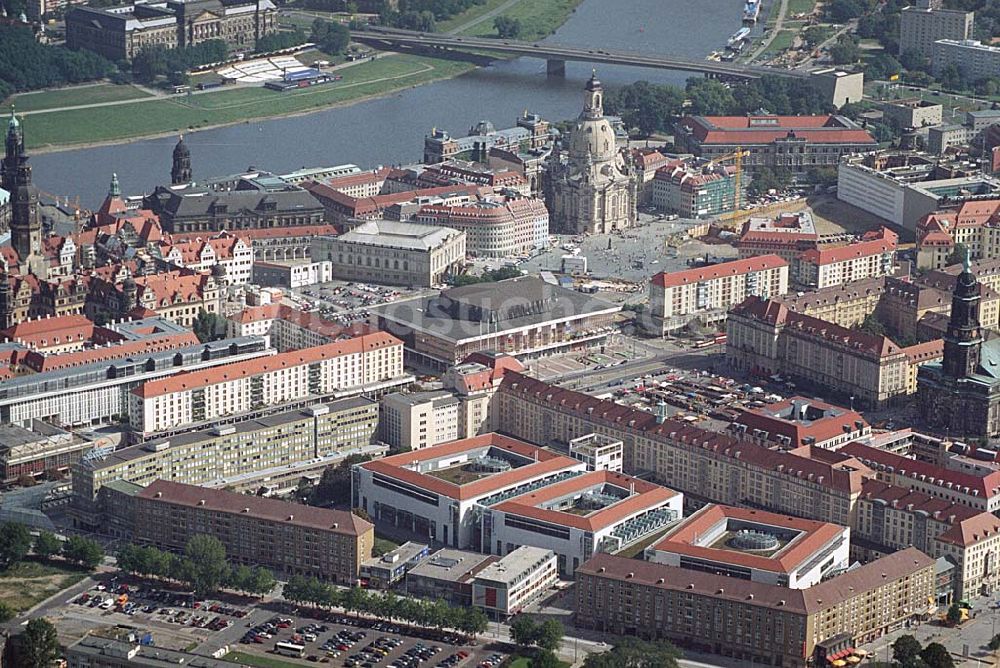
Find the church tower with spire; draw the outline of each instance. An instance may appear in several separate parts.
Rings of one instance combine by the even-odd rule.
[[[12,108],[9,120],[5,145],[5,153],[0,170],[0,186],[10,194],[11,219],[10,228],[12,246],[17,253],[22,264],[27,262],[30,257],[41,257],[41,223],[38,208],[38,191],[32,184],[31,169],[25,149],[23,129]]]
[[[964,378],[975,374],[980,363],[983,339],[979,317],[981,297],[980,285],[972,271],[968,249],[966,251],[962,271],[957,278],[953,293],[950,320],[944,339],[943,366],[945,373],[953,378]]]
[[[970,258],[967,252],[955,281],[950,317],[943,344],[943,357],[940,363],[932,362],[921,364],[917,370],[917,402],[919,413],[925,426],[946,437],[961,438],[994,439],[1000,437],[1000,339],[995,335],[987,336],[980,323],[981,285],[972,270]]]
[[[190,151],[184,142],[182,134],[173,150],[172,159],[171,180],[171,184],[175,186],[189,184],[192,180],[191,158]]]

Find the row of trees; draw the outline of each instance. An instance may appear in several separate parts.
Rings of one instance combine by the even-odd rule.
[[[91,571],[100,564],[104,557],[104,551],[100,544],[93,540],[77,535],[71,536],[65,541],[60,541],[52,532],[42,531],[33,539],[28,528],[21,524],[13,522],[0,523],[0,570],[6,570],[23,561],[32,553],[40,559],[49,560],[58,556],[75,565]]]
[[[36,41],[31,30],[25,26],[0,25],[0,101],[15,92],[31,90],[99,79],[108,76],[116,70],[114,64],[100,55],[86,51],[76,51],[60,46],[42,45]]]
[[[322,582],[315,578],[293,576],[283,588],[283,595],[286,600],[298,603],[330,608],[341,608],[354,614],[369,614],[388,621],[401,621],[423,627],[441,629],[448,628],[457,630],[468,635],[483,633],[488,628],[488,620],[483,611],[477,608],[454,607],[442,600],[428,601],[399,596],[391,591],[382,594],[358,588],[343,589]]]
[[[620,639],[609,652],[589,654],[582,668],[678,668],[682,654],[675,646],[666,641],[659,641],[649,642],[630,637]]]
[[[901,668],[954,668],[955,664],[946,647],[939,643],[931,643],[923,648],[920,643],[913,635],[903,635],[893,642],[892,646],[893,656],[893,662]]]
[[[276,584],[275,576],[267,569],[262,567],[232,566],[228,562],[225,547],[219,540],[213,537],[199,534],[192,537],[187,543],[181,556],[155,548],[129,545],[122,548],[116,557],[120,570],[144,577],[152,577],[181,582],[189,586],[200,596],[208,595],[223,587],[256,595],[262,595],[272,590]]]
[[[496,282],[521,276],[521,271],[515,267],[502,267],[495,270],[487,270],[479,275],[464,274],[455,276],[451,283],[455,287],[480,283]]]
[[[485,0],[399,0],[398,4],[383,1],[379,16],[380,23],[384,25],[428,32],[435,30],[436,22],[450,18],[476,5],[484,4]]]
[[[317,44],[324,52],[333,55],[340,54],[346,51],[350,41],[350,32],[348,27],[338,22],[330,22],[317,18],[312,22],[310,40]]]
[[[169,49],[161,47],[146,48],[136,55],[131,64],[133,76],[141,82],[150,82],[160,76],[181,76],[189,69],[209,63],[224,61],[227,57],[227,46],[224,40],[214,39],[194,45]],[[172,80],[173,83],[181,83],[181,80]]]
[[[605,106],[608,112],[621,116],[627,128],[635,128],[642,135],[669,131],[679,117],[685,113],[704,115],[743,115],[765,109],[772,113],[784,115],[816,114],[830,111],[830,106],[819,91],[805,80],[785,78],[769,75],[740,86],[730,87],[715,79],[690,78],[684,90],[670,85],[662,85],[641,81],[610,91],[605,95]]]

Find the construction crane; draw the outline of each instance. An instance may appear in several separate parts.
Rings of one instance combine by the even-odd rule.
[[[749,157],[750,151],[738,146],[735,151],[710,159],[708,164],[712,166],[732,161],[734,168],[733,180],[734,192],[733,210],[721,215],[718,220],[724,227],[734,223],[750,213],[750,210],[743,209],[742,168],[743,158]]]

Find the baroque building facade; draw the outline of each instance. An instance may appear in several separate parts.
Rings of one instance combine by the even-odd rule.
[[[631,156],[617,145],[615,131],[603,110],[604,87],[594,74],[587,83],[584,108],[570,135],[566,159],[562,160],[561,151],[553,150],[547,186],[547,197],[553,231],[574,234],[590,233],[595,234],[607,233],[633,226],[637,220],[638,177]]]

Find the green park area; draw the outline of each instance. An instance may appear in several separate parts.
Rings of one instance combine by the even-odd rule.
[[[789,16],[793,16],[810,13],[814,10],[818,0],[789,0],[788,5],[787,13]]]
[[[19,113],[74,106],[147,98],[153,96],[149,92],[131,85],[117,85],[106,83],[18,94],[7,100],[6,105],[12,104]]]
[[[521,40],[530,41],[543,38],[551,34],[566,21],[582,0],[521,0],[498,14],[511,19],[516,19],[520,24],[520,31],[516,38]],[[497,31],[492,18],[475,25],[462,33],[477,36],[497,36]]]
[[[791,29],[783,29],[777,34],[764,52],[764,56],[773,56],[783,52],[792,46],[793,42],[799,30]]]
[[[284,92],[257,87],[226,88],[209,92],[178,95],[94,109],[80,109],[28,115],[25,124],[28,143],[31,147],[59,146],[124,139],[207,127],[304,112],[388,93],[395,90],[457,75],[471,68],[467,63],[409,55],[392,55],[338,70],[343,79],[334,83]]]

